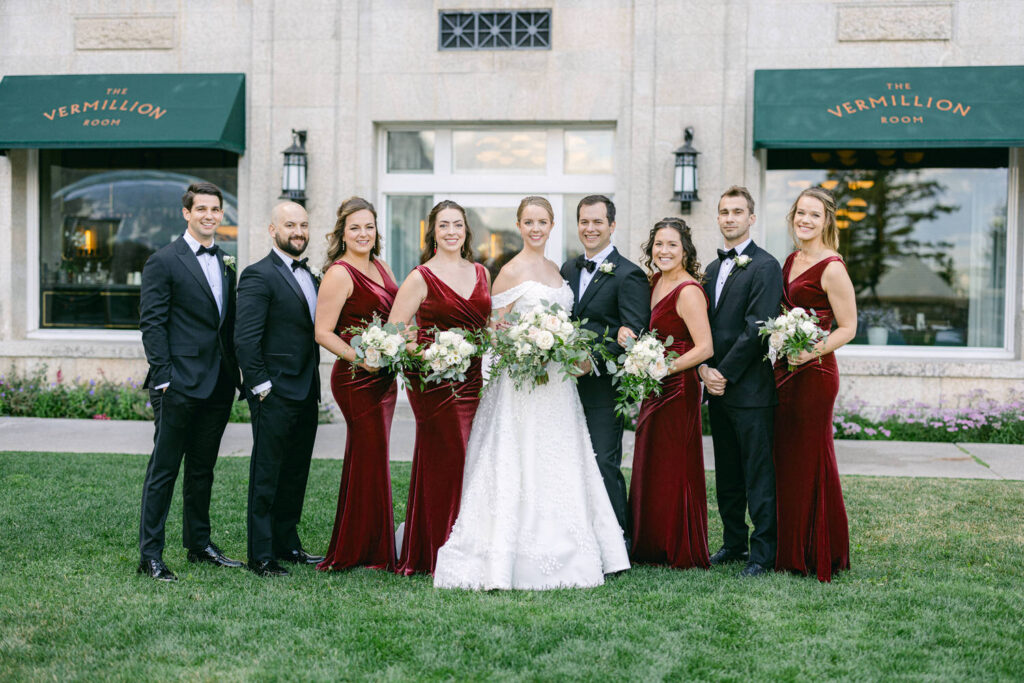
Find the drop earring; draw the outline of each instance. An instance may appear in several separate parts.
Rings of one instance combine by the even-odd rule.
[[[433,241],[433,254],[437,255],[436,254],[437,252],[437,243],[435,238]]]

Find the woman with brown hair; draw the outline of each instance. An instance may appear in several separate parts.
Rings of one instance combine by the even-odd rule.
[[[466,373],[466,381],[421,385],[419,375],[411,373],[407,393],[416,421],[416,432],[409,494],[397,572],[406,575],[421,572],[433,573],[437,552],[447,539],[459,512],[466,446],[480,397],[482,378],[480,358],[475,358]],[[491,306],[489,272],[473,260],[470,227],[463,206],[446,199],[435,205],[428,215],[421,264],[413,269],[400,288],[391,311],[390,321],[407,324],[415,323],[418,328],[416,343],[428,346],[433,340],[432,327],[442,331],[457,328],[476,334],[487,325]]]
[[[835,572],[849,568],[849,530],[833,444],[833,409],[839,386],[838,367],[833,352],[855,337],[857,320],[854,288],[838,250],[838,234],[835,199],[827,190],[815,187],[802,191],[786,216],[790,233],[797,250],[790,254],[783,267],[784,289],[783,304],[788,310],[797,307],[815,311],[822,329],[831,333],[816,348],[778,361],[775,367],[778,402],[775,413],[774,459],[776,474],[778,526],[778,546],[776,568],[808,574],[815,572],[819,580],[827,583]]]
[[[632,558],[634,562],[667,565],[677,568],[709,567],[706,491],[702,445],[701,410],[702,391],[696,368],[714,353],[708,314],[709,301],[701,285],[701,269],[688,225],[680,218],[663,218],[654,225],[644,248],[644,265],[652,274],[651,319],[648,327],[663,344],[671,336],[672,342],[665,350],[680,354],[669,363],[660,395],[645,398],[638,415],[630,493],[630,505],[632,520]],[[624,326],[619,332],[621,342],[636,336]]]
[[[342,569],[359,566],[391,570],[395,565],[394,529],[389,462],[389,439],[397,392],[394,375],[361,364],[353,368],[356,352],[349,343],[353,335],[344,330],[367,325],[375,315],[387,320],[398,289],[391,269],[380,258],[380,239],[373,205],[360,197],[350,197],[338,208],[336,225],[330,236],[326,272],[319,288],[315,324],[316,342],[337,357],[331,376],[332,393],[346,421],[347,436],[335,524],[326,558],[317,568],[323,570]]]

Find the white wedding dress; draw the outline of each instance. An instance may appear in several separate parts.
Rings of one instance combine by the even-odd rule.
[[[468,443],[460,511],[449,539],[438,552],[433,585],[441,588],[538,590],[602,585],[606,574],[630,568],[625,544],[598,468],[575,385],[552,367],[549,383],[517,391],[512,381],[504,374],[487,387],[475,417]],[[515,301],[514,310],[523,312],[544,301],[572,310],[573,294],[567,283],[556,289],[532,280],[493,297],[492,308],[501,308]]]

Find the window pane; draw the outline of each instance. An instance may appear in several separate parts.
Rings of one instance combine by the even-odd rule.
[[[387,135],[387,169],[389,173],[432,173],[434,169],[434,131],[389,131]]]
[[[467,204],[466,209],[468,223],[472,232],[472,245],[476,261],[485,265],[490,270],[492,281],[496,277],[500,268],[521,250],[523,245],[521,236],[516,226],[516,207],[474,207]]]
[[[80,150],[76,151],[43,151],[40,155],[41,218],[40,241],[41,327],[137,329],[139,297],[142,268],[150,255],[184,233],[186,226],[182,216],[181,197],[190,183],[204,181],[215,183],[224,193],[224,219],[216,234],[216,243],[229,254],[237,256],[237,155],[205,150]]]
[[[614,172],[613,162],[614,156],[614,131],[593,131],[567,130],[564,134],[564,154],[565,174],[610,174]]]
[[[456,130],[453,134],[453,169],[455,173],[522,174],[543,174],[546,169],[546,131],[478,131]]]
[[[414,196],[389,196],[387,200],[388,229],[387,236],[387,247],[388,261],[400,284],[412,269],[419,264],[423,246],[423,240],[426,228],[426,220],[433,205],[433,195],[418,195]]]
[[[1003,168],[919,168],[820,170],[769,170],[767,216],[779,217],[768,247],[781,259],[792,249],[783,218],[800,189],[819,184],[836,194],[841,249],[857,293],[859,321],[856,344],[995,347],[1004,345],[1007,169]]]

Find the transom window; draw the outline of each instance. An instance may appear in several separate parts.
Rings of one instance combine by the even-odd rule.
[[[441,12],[439,16],[439,50],[502,49],[551,49],[551,10],[535,11],[493,11]]]

